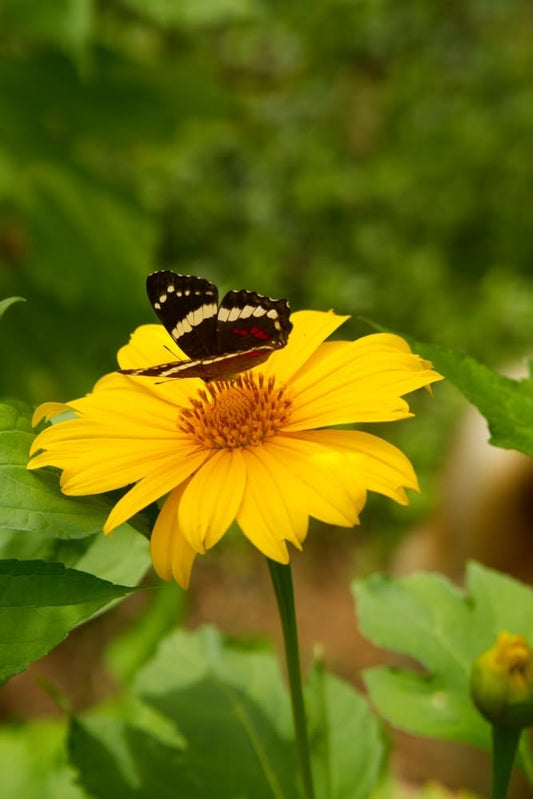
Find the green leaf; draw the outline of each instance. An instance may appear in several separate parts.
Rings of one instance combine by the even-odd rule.
[[[76,499],[64,496],[59,489],[57,474],[51,470],[28,471],[26,467],[29,449],[34,437],[25,408],[16,402],[0,404],[0,498],[0,558],[35,559],[59,562],[115,583],[134,584],[144,575],[150,562],[148,539],[128,524],[121,525],[112,536],[103,536],[102,528],[111,506],[103,499],[91,497]],[[147,526],[142,523],[143,532],[148,532]]]
[[[9,297],[4,299],[0,301],[0,319],[7,309],[12,305],[18,302],[24,302],[26,298],[20,297],[15,296],[13,297]]]
[[[64,639],[70,630],[89,618],[112,601],[123,597],[137,589],[113,584],[82,572],[66,568],[61,564],[47,563],[40,561],[26,561],[6,560],[0,562],[0,683],[25,669],[30,662],[44,655]]]
[[[151,0],[150,4],[142,0],[125,0],[125,5],[165,28],[174,28],[193,29],[208,26],[220,25],[251,18],[259,13],[259,7],[255,0],[181,0],[177,3],[173,0]]]
[[[23,408],[14,403],[0,404],[0,529],[28,531],[58,538],[80,538],[101,531],[110,508],[101,500],[92,498],[68,498],[60,493],[57,475],[50,470],[28,471],[27,467],[30,446],[34,438],[30,423]]]
[[[5,726],[0,729],[0,772],[2,776],[2,795],[11,799],[83,799],[87,796],[75,782],[75,772],[67,762],[64,744],[66,723],[46,720],[20,726]]]
[[[497,373],[472,358],[457,352],[434,345],[412,342],[413,348],[426,358],[430,359],[436,368],[462,392],[468,401],[475,405],[488,421],[492,444],[504,448],[514,448],[533,457],[533,378],[514,380]]]
[[[150,562],[149,541],[129,525],[122,525],[110,536],[105,536],[100,532],[82,542],[78,541],[66,542],[67,547],[71,546],[74,557],[70,557],[70,563],[78,569],[115,583],[132,585],[138,582],[146,572]],[[77,551],[77,546],[86,542],[87,546],[82,553]]]
[[[101,498],[70,498],[61,494],[56,473],[50,470],[28,471],[26,467],[30,445],[34,438],[25,407],[13,402],[0,405],[0,530],[0,558],[35,559],[62,563],[115,583],[134,584],[144,575],[150,562],[148,539],[128,524],[121,525],[112,536],[103,536],[102,528],[111,506]],[[146,524],[141,524],[143,531],[148,532]]]
[[[185,757],[181,747],[166,743],[137,726],[112,717],[95,715],[82,720],[75,719],[71,722],[68,749],[70,762],[78,771],[78,781],[92,798],[99,799],[150,799],[156,795],[159,799],[172,799],[204,797],[209,794],[198,792],[188,784],[182,784]]]
[[[170,739],[151,723],[140,728],[138,713],[132,722],[122,722],[99,717],[76,722],[71,731],[70,750],[72,761],[79,770],[81,782],[88,792],[103,799],[129,799],[155,796],[171,799],[215,796],[264,798],[298,796],[294,745],[291,739],[290,707],[276,662],[271,656],[255,652],[243,652],[224,646],[218,633],[210,628],[193,633],[177,632],[163,641],[155,657],[140,673],[136,682],[136,690],[144,701],[184,737],[186,746]]]
[[[81,782],[90,794],[102,798],[141,799],[149,796],[202,798],[209,796],[286,798],[299,796],[290,705],[277,663],[271,655],[255,651],[245,652],[223,643],[216,630],[205,628],[194,633],[176,632],[166,638],[149,664],[138,675],[134,687],[138,701],[128,708],[121,721],[101,713],[76,721],[72,726],[69,747],[72,759],[80,773]],[[370,712],[366,701],[350,686],[316,668],[305,688],[318,797],[337,799],[367,799],[381,775],[386,753],[379,722]]]
[[[44,3],[36,3],[31,0],[4,0],[2,7],[4,25],[21,34],[28,35],[59,46],[73,54],[79,54],[88,43],[92,26],[93,6],[92,0],[48,0]]]
[[[115,583],[130,584],[137,583],[145,573],[150,562],[149,544],[146,538],[128,525],[122,525],[114,536],[104,536],[101,532],[79,539],[64,539],[38,535],[31,531],[13,530],[3,530],[0,539],[0,559],[43,560],[50,562],[60,562],[69,567],[92,574]]]
[[[512,579],[473,563],[467,569],[467,594],[439,575],[419,573],[398,580],[376,575],[354,585],[361,631],[376,644],[417,659],[424,668],[422,672],[402,668],[380,667],[366,672],[365,679],[372,701],[382,716],[394,725],[415,734],[450,739],[486,748],[490,747],[490,726],[478,713],[470,699],[468,686],[471,665],[477,656],[493,645],[501,630],[523,635],[533,643],[533,590]]]
[[[114,678],[121,684],[129,681],[132,677],[148,660],[152,658],[163,635],[178,626],[184,615],[186,603],[186,593],[174,583],[162,583],[151,595],[151,603],[141,618],[111,643],[106,652],[106,661]]]
[[[316,794],[325,799],[368,799],[383,775],[386,751],[381,725],[376,716],[372,714],[365,699],[350,685],[331,675],[326,674],[321,667],[315,667],[306,684],[306,707],[310,737],[312,744],[312,757]]]

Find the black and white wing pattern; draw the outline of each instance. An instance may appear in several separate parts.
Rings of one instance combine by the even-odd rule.
[[[147,293],[155,312],[174,341],[190,360],[172,362],[143,369],[119,370],[125,374],[144,376],[158,376],[166,379],[192,377],[199,377],[206,381],[231,379],[239,373],[262,363],[276,350],[286,346],[292,326],[288,301],[284,299],[276,300],[247,290],[229,291],[219,304],[217,287],[206,279],[178,274],[168,270],[162,270],[149,275],[147,279]]]

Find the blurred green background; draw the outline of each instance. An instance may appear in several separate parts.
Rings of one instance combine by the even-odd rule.
[[[0,0],[0,299],[17,294],[28,301],[10,306],[0,323],[0,393],[33,404],[82,396],[101,375],[115,368],[117,351],[139,324],[156,320],[145,295],[145,275],[159,267],[214,279],[222,291],[242,287],[289,299],[293,308],[330,309],[353,315],[341,333],[351,337],[372,331],[360,316],[417,339],[459,349],[496,368],[533,352],[533,19],[531,0],[81,0]],[[412,400],[417,419],[373,430],[401,446],[415,465],[423,489],[407,509],[374,494],[364,512],[361,530],[313,530],[308,540],[312,559],[308,582],[299,581],[298,602],[313,618],[302,640],[310,653],[317,637],[326,636],[334,670],[354,674],[350,637],[354,615],[346,587],[346,568],[361,573],[381,564],[403,533],[431,517],[443,495],[441,476],[456,419],[467,403],[450,385],[438,384],[433,400],[422,391]],[[216,549],[196,567],[187,609],[189,624],[207,618],[232,631],[278,626],[260,592],[266,590],[255,553],[242,536]],[[184,597],[172,587],[159,592],[142,628],[113,657],[131,665],[136,647],[143,657],[166,626],[174,625]],[[75,706],[88,702],[99,682],[91,670],[102,644],[101,628],[85,627],[87,639],[74,638],[63,671],[76,676]],[[332,625],[343,602],[348,606],[346,627]],[[13,715],[31,693],[23,682]],[[340,642],[336,649],[326,635],[331,627]],[[217,564],[227,568],[217,583]]]
[[[0,296],[21,295],[28,301],[11,307],[2,321],[1,393],[29,401],[66,400],[86,393],[101,374],[114,369],[116,352],[139,323],[156,320],[143,293],[146,273],[164,266],[214,279],[222,290],[242,287],[289,298],[293,308],[312,307],[367,317],[400,332],[465,351],[490,365],[498,365],[529,351],[533,332],[533,158],[533,17],[529,0],[408,0],[311,0],[305,3],[261,0],[0,0]],[[448,419],[447,405],[424,404],[425,421],[410,427],[408,452],[420,469],[440,452],[441,418]],[[344,331],[352,337],[370,329],[355,317]]]

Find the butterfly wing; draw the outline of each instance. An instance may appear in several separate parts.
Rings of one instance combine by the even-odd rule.
[[[216,336],[218,301],[218,291],[215,285],[206,279],[178,274],[168,270],[161,270],[148,275],[146,285],[148,297],[158,317],[174,341],[189,358],[198,359],[211,355],[216,347]]]
[[[292,327],[290,320],[290,309],[287,299],[275,300],[257,293],[244,290],[228,292],[224,297],[218,310],[216,326],[217,353],[222,354],[239,352],[268,347],[275,349],[285,346]]]
[[[124,374],[166,378],[198,377],[207,382],[214,380],[231,380],[239,373],[266,361],[273,351],[286,345],[292,326],[288,301],[272,299],[254,292],[244,290],[228,292],[218,307],[218,292],[214,284],[202,278],[180,275],[166,269],[152,274],[147,277],[147,293],[155,312],[174,341],[191,360],[175,361],[146,368],[119,370]]]

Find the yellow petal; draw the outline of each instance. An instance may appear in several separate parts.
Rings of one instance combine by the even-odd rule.
[[[186,483],[184,483],[169,494],[157,518],[151,537],[151,555],[154,568],[157,574],[163,579],[167,581],[175,580],[182,588],[188,589],[192,567],[196,554],[178,526],[178,510]]]
[[[242,499],[246,484],[246,469],[241,449],[218,451],[198,470],[188,483],[180,503],[178,520],[180,528],[195,551],[202,554],[217,543],[234,520]]]
[[[320,445],[348,456],[344,478],[368,489],[388,496],[401,504],[408,504],[404,488],[418,491],[418,484],[415,472],[409,460],[399,449],[383,439],[365,432],[345,430],[316,430],[297,434],[298,440]]]
[[[51,452],[45,451],[33,456],[28,463],[26,468],[29,470],[40,468],[46,466],[54,466],[58,468],[64,468],[75,463],[78,459],[78,455],[70,444],[56,448]]]
[[[284,488],[266,466],[261,456],[260,447],[243,450],[248,476],[247,488],[236,519],[243,532],[256,547],[266,556],[280,563],[288,563],[290,557],[284,540],[289,540],[300,548],[300,540],[305,536],[306,516],[301,513],[295,513],[296,507],[292,506]]]
[[[178,486],[192,474],[209,456],[209,452],[193,452],[180,460],[172,459],[167,460],[141,480],[120,499],[111,512],[104,526],[104,533],[108,533],[130,518],[152,502],[165,495],[172,489]]]
[[[291,379],[312,355],[322,342],[344,322],[350,317],[346,316],[338,316],[332,312],[306,311],[300,311],[292,314],[291,319],[293,326],[287,346],[283,349],[276,352],[271,356],[264,366],[258,368],[267,376],[273,375],[280,382],[286,382]]]
[[[47,451],[52,448],[63,445],[63,450],[72,452],[72,446],[64,447],[66,441],[75,440],[75,431],[80,429],[76,427],[72,428],[75,420],[68,420],[49,427],[44,430],[35,437],[30,448],[30,456],[41,450]],[[35,459],[28,464],[28,468],[34,468]],[[52,460],[45,465],[61,465],[55,464]],[[69,437],[69,431],[73,434]]]
[[[111,423],[111,416],[118,424],[121,420],[125,423],[133,422],[142,426],[142,421],[151,427],[174,428],[179,407],[189,404],[191,395],[191,381],[181,380],[167,381],[160,386],[155,378],[130,377],[117,373],[112,373],[101,378],[92,393],[84,397],[72,401],[68,404],[80,415],[90,416],[92,420]]]
[[[49,428],[41,434],[45,439],[56,429],[61,431],[56,435],[61,436],[72,430],[74,439],[84,434],[81,427],[64,427],[69,423],[74,424],[81,418],[86,417],[86,423],[93,426],[92,430],[96,430],[98,425],[102,425],[102,429],[107,428],[113,433],[128,435],[132,433],[147,437],[146,429],[158,429],[162,432],[175,432],[178,410],[175,403],[152,391],[148,391],[123,375],[112,373],[100,379],[92,393],[71,401],[67,405],[59,406],[62,410],[71,409],[77,413],[77,419],[64,421]],[[138,431],[131,431],[131,423],[138,427]]]
[[[31,454],[45,450],[30,462],[29,468],[51,465],[64,469],[71,469],[63,476],[63,485],[72,493],[90,493],[108,490],[136,481],[144,476],[152,461],[158,461],[174,452],[177,458],[197,447],[189,436],[180,432],[177,427],[179,408],[153,393],[137,389],[120,375],[109,375],[100,382],[102,388],[69,404],[78,414],[77,418],[58,423],[47,428],[36,437],[31,448]]]
[[[129,343],[120,349],[117,357],[121,368],[126,369],[145,368],[176,361],[189,360],[175,343],[162,325],[153,324],[138,327],[131,335]],[[144,391],[152,392],[176,404],[181,405],[187,402],[191,391],[191,386],[202,387],[203,383],[199,378],[173,379],[167,379],[156,377],[117,375],[122,379]]]
[[[283,426],[283,433],[290,433],[317,428],[344,424],[398,421],[412,416],[407,402],[401,398],[387,397],[380,393],[371,394],[367,392],[363,396],[357,397],[356,389],[352,387],[344,392],[338,391],[323,396],[317,392],[312,402],[308,402],[304,405],[294,402],[295,406],[289,422]]]
[[[399,337],[388,334],[376,334],[350,342],[327,342],[320,347],[306,366],[291,383],[294,399],[293,411],[289,423],[284,428],[286,432],[347,423],[373,421],[390,421],[410,416],[408,405],[402,395],[443,378],[427,366],[428,362],[410,352],[407,343]]]
[[[64,493],[72,495],[82,495],[99,493],[123,487],[142,479],[148,471],[165,464],[172,470],[175,462],[191,452],[191,447],[177,447],[175,441],[142,442],[142,447],[138,442],[116,441],[114,448],[112,441],[95,440],[94,447],[69,465],[64,460],[62,465],[63,471],[61,486]],[[101,467],[104,462],[105,468]]]
[[[278,486],[282,487],[283,497],[293,521],[292,526],[292,534],[286,536],[286,540],[291,541],[297,548],[301,549],[301,544],[305,539],[308,529],[308,518],[311,514],[309,498],[306,485],[299,480],[293,468],[286,463],[284,459],[277,456],[275,447],[272,447],[270,442],[265,442],[262,446],[253,450],[271,477]]]
[[[69,410],[69,406],[65,403],[53,402],[45,402],[38,406],[35,411],[32,418],[32,426],[34,427],[42,421],[44,420],[49,421],[59,414]]]
[[[167,362],[173,359],[186,359],[185,354],[179,349],[166,330],[161,324],[147,324],[138,327],[131,335],[128,343],[119,350],[117,357],[120,367],[124,369],[135,368],[143,368]]]
[[[42,453],[32,459],[28,465],[30,469],[51,465],[64,470],[61,483],[64,491],[71,494],[99,493],[133,483],[145,476],[147,471],[165,460],[177,460],[198,449],[196,443],[176,429],[177,410],[154,396],[131,391],[126,402],[122,392],[106,392],[105,401],[96,393],[85,399],[83,415],[79,418],[58,423],[41,432],[36,438],[31,448],[31,454],[42,449]]]
[[[298,434],[288,436],[279,436],[269,442],[266,448],[271,457],[277,462],[281,481],[291,496],[298,496],[310,515],[327,523],[342,526],[352,526],[358,523],[358,516],[365,503],[366,493],[362,482],[349,484],[344,480],[347,464],[345,454],[306,440]],[[292,481],[287,472],[292,472]]]

